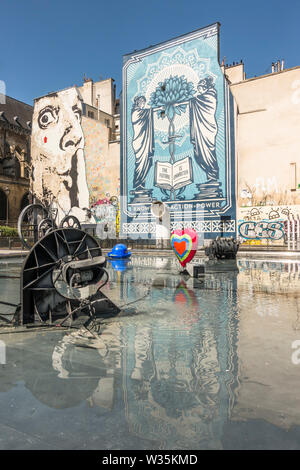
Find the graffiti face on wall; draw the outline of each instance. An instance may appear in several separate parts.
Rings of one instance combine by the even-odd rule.
[[[205,232],[207,238],[214,237],[220,232],[235,232],[234,171],[234,154],[231,142],[232,97],[218,62],[218,24],[209,27],[125,57],[123,71],[123,114],[122,194],[126,199],[121,208],[121,232],[133,234],[142,232],[145,222],[151,220],[151,204],[153,200],[160,200],[169,206],[171,223],[176,223],[179,211],[189,212],[187,223],[199,232]],[[229,222],[224,231],[219,221],[223,215]],[[133,219],[138,212],[139,221]]]
[[[84,137],[81,125],[82,103],[78,90],[74,87],[60,92],[51,94],[35,100],[32,128],[32,159],[33,167],[32,186],[33,192],[37,199],[43,203],[49,204],[58,209],[59,220],[72,211],[79,215],[79,208],[89,207],[89,195],[86,177],[84,153]]]

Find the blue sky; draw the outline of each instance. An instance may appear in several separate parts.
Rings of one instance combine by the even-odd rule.
[[[147,47],[219,21],[221,25],[220,34],[220,58],[226,56],[226,64],[243,60],[248,78],[270,72],[272,62],[284,58],[286,69],[300,64],[300,26],[300,0],[254,0],[248,1],[218,0],[214,1],[192,0],[138,0],[0,0],[0,79],[5,81],[7,95],[31,104],[35,97],[73,85],[82,85],[84,75],[95,80],[112,77],[116,82],[118,96],[122,86],[121,80],[122,56],[127,53]]]

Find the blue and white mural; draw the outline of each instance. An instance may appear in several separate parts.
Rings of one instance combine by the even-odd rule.
[[[219,23],[124,57],[123,73],[121,170],[122,174],[121,232],[122,236],[155,237],[155,226],[151,212],[151,202],[159,200],[168,205],[171,218],[171,229],[191,227],[206,238],[213,238],[218,235],[235,236],[236,229],[235,166],[233,108],[233,99],[219,64],[218,49]]]

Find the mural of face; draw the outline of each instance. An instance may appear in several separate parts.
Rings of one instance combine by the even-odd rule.
[[[36,100],[33,119],[33,143],[37,151],[44,160],[45,167],[51,169],[55,169],[56,174],[61,175],[66,174],[71,171],[72,161],[72,157],[79,149],[84,149],[84,138],[81,123],[82,106],[80,97],[75,87],[64,91],[46,96]]]
[[[89,194],[86,177],[83,130],[81,126],[82,100],[77,89],[73,87],[57,93],[53,93],[35,100],[32,128],[31,151],[33,168],[32,183],[32,191],[37,200],[46,205],[50,204],[58,210],[58,222],[66,215],[70,214],[75,209],[89,208]]]

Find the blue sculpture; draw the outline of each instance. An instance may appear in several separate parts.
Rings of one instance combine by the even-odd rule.
[[[131,256],[131,252],[128,251],[127,247],[123,244],[116,244],[108,255],[109,258],[120,259],[127,258]]]
[[[124,259],[110,259],[108,260],[111,264],[114,270],[117,271],[122,272],[126,271],[126,270],[128,266],[127,266],[130,261],[127,257],[127,260],[126,258]]]

